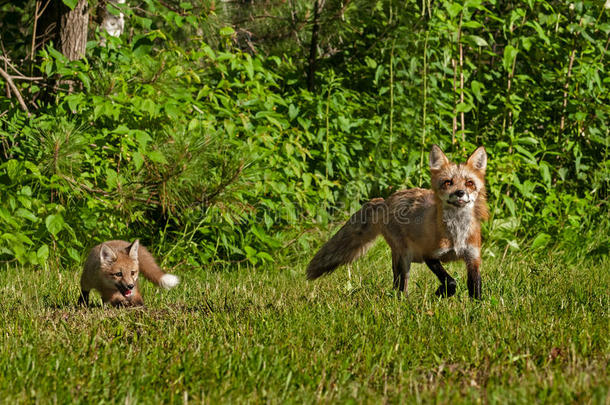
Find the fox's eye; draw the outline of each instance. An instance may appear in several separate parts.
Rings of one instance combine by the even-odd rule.
[[[122,272],[118,272],[114,274],[114,275],[118,277],[122,277]]]
[[[443,186],[445,187],[449,187],[449,186],[453,185],[453,181],[448,179],[443,182]]]
[[[465,182],[466,187],[474,187],[474,182],[470,180],[468,180],[467,182],[466,180],[466,184]]]
[[[132,271],[131,274],[133,276],[137,273],[134,271]]]

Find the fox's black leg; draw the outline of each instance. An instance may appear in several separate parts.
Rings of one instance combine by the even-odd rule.
[[[441,283],[440,287],[435,291],[436,296],[449,297],[453,296],[456,292],[456,282],[446,271],[439,260],[435,259],[429,259],[424,261],[430,269],[437,277]]]
[[[470,297],[477,300],[481,299],[481,277],[480,273],[479,268],[481,262],[480,258],[475,258],[466,260],[467,272],[467,284]]]
[[[400,284],[400,279],[399,281],[400,273],[399,266],[398,261],[399,263],[399,257],[394,255],[392,255],[392,261],[393,279],[393,283],[394,289],[398,289]]]
[[[78,300],[78,305],[81,305],[88,306],[89,298],[89,291],[86,291],[82,290]]]
[[[392,262],[393,272],[394,278],[393,282],[394,288],[400,291],[400,292],[407,293],[407,289],[410,269],[410,261],[407,256],[403,255],[394,255],[393,253]]]

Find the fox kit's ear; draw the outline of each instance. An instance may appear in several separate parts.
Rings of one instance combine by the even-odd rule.
[[[104,244],[103,243],[100,249],[100,259],[103,264],[108,265],[112,264],[117,259],[117,255],[115,253],[108,245]]]
[[[485,172],[487,164],[487,155],[485,150],[483,146],[479,146],[467,160],[467,165],[468,165],[475,169]]]
[[[131,245],[129,248],[129,254],[130,258],[134,260],[138,260],[138,253],[139,245],[139,241],[137,238]]]
[[[437,145],[433,145],[429,157],[429,164],[431,170],[440,170],[441,168],[449,163],[449,161],[447,157]]]

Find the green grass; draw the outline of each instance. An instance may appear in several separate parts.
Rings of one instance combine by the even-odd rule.
[[[413,266],[409,298],[397,299],[390,288],[389,252],[381,242],[364,260],[313,283],[304,280],[305,261],[291,265],[217,272],[185,268],[177,272],[184,282],[172,292],[159,291],[145,281],[143,289],[145,309],[76,308],[79,269],[61,270],[54,268],[39,270],[11,266],[0,269],[0,333],[0,398],[7,403],[55,402],[112,403],[237,403],[388,402],[610,403],[609,381],[610,339],[609,309],[610,262],[571,264],[551,255],[542,262],[512,254],[504,260],[489,258],[483,264],[484,301],[472,303],[465,290],[465,273],[460,264],[448,266],[458,281],[458,295],[449,299],[437,299],[433,294],[437,286],[433,274],[422,265]]]

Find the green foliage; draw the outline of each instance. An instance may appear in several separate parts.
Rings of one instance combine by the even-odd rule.
[[[485,230],[490,253],[504,256],[509,249],[527,247],[542,254],[551,248],[572,247],[576,255],[607,253],[610,118],[608,59],[609,12],[596,2],[567,3],[538,0],[517,5],[479,1],[395,4],[389,1],[327,2],[321,12],[314,91],[305,90],[311,28],[311,3],[296,2],[290,19],[275,19],[273,24],[237,23],[257,7],[244,5],[239,14],[225,8],[216,12],[212,3],[162,3],[146,0],[141,10],[124,7],[131,33],[116,39],[92,30],[85,60],[69,61],[50,45],[39,52],[36,69],[46,81],[16,81],[34,114],[30,117],[8,98],[0,97],[3,160],[0,164],[0,258],[38,264],[52,257],[78,261],[86,248],[104,239],[138,237],[160,251],[170,252],[168,263],[267,262],[284,247],[284,254],[298,254],[309,247],[308,229],[354,210],[369,197],[386,196],[399,187],[428,186],[427,153],[435,142],[461,161],[478,145],[485,145],[490,156],[487,184],[492,217]],[[22,26],[12,32],[9,56],[22,59],[30,31]],[[0,7],[4,15],[26,15],[33,10],[17,4]],[[265,29],[291,35],[268,39]],[[251,32],[247,47],[242,40],[244,32]],[[273,12],[289,6],[274,2]],[[14,23],[3,18],[2,28]]]
[[[189,232],[187,249],[197,251],[192,264],[236,256],[245,257],[254,263],[272,259],[264,250],[279,244],[266,233],[281,220],[297,221],[298,214],[295,202],[302,201],[301,207],[308,207],[317,196],[314,191],[286,187],[304,177],[310,181],[321,180],[303,170],[304,152],[293,139],[301,136],[276,109],[287,109],[286,101],[273,91],[278,89],[277,76],[258,59],[248,55],[214,51],[202,43],[198,50],[168,49],[162,52],[141,51],[141,40],[136,39],[131,47],[115,39],[106,47],[93,47],[90,61],[69,62],[53,49],[44,53],[42,68],[49,76],[59,74],[66,80],[80,80],[87,91],[61,95],[49,110],[32,121],[24,122],[17,114],[5,133],[12,159],[5,164],[5,169],[15,171],[14,164],[34,168],[38,177],[30,178],[17,174],[8,178],[19,181],[13,187],[24,185],[40,187],[38,195],[48,206],[55,198],[71,208],[65,223],[71,223],[72,237],[66,244],[81,249],[97,240],[110,238],[114,235],[158,237],[149,227],[154,226],[172,243]],[[61,229],[57,221],[46,221],[50,235],[42,240],[49,244]],[[145,43],[159,38],[158,34],[142,36]],[[269,197],[276,190],[284,201]],[[23,209],[9,202],[13,210]],[[279,155],[278,149],[290,152]],[[23,256],[13,252],[21,261]]]

